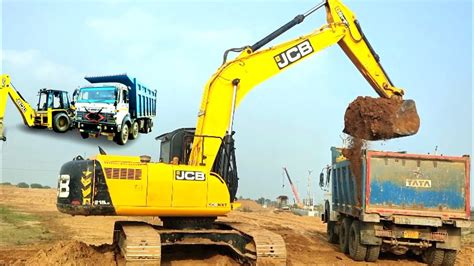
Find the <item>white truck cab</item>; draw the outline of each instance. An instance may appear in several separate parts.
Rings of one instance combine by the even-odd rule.
[[[119,144],[124,145],[129,139],[134,139],[138,137],[138,133],[146,133],[151,132],[152,124],[152,118],[155,114],[156,110],[156,91],[152,91],[137,83],[135,79],[131,79],[125,74],[120,75],[95,77],[85,77],[92,84],[81,87],[75,91],[74,95],[76,110],[76,126],[84,139],[90,136],[97,137],[101,135],[107,136],[109,140],[114,140]]]

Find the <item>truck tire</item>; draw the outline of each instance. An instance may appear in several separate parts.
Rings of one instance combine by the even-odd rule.
[[[365,259],[368,262],[373,262],[377,261],[380,253],[380,248],[382,248],[378,245],[368,245],[367,248],[367,253]]]
[[[121,130],[117,135],[116,133],[115,139],[116,143],[120,145],[124,145],[127,143],[129,136],[129,127],[128,123],[124,123]]]
[[[349,244],[348,246],[349,235],[352,219],[348,217],[345,217],[342,221],[339,232],[339,245],[341,252],[345,253],[346,255],[349,251]]]
[[[336,222],[332,221],[328,221],[327,226],[327,236],[328,242],[334,244],[338,243],[338,236],[335,231],[336,227]]]
[[[134,121],[132,124],[132,125],[130,129],[129,139],[133,140],[137,138],[139,134],[139,126],[137,121]]]
[[[68,131],[70,127],[71,123],[71,121],[68,115],[64,113],[58,113],[54,115],[53,120],[53,125],[52,123],[53,129],[54,131],[60,133],[64,133]]]
[[[85,139],[89,138],[89,134],[85,132],[80,132],[81,137],[84,139]]]
[[[323,222],[328,223],[329,223],[330,219],[329,214],[330,216],[330,208],[329,203],[330,202],[326,201],[325,202],[324,217]]]
[[[455,250],[444,250],[444,256],[442,264],[443,266],[454,265],[456,261],[457,253],[457,251]]]
[[[360,237],[360,223],[358,220],[354,220],[352,223],[350,230],[349,237],[349,254],[352,259],[356,261],[362,261],[366,258],[367,252],[367,246],[363,244],[361,244]]]
[[[437,248],[433,248],[433,247],[424,251],[423,256],[423,261],[429,265],[442,265],[444,258],[445,253],[444,250]]]

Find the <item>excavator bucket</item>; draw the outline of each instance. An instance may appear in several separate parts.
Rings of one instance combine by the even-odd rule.
[[[367,140],[378,140],[389,139],[413,135],[417,133],[420,125],[420,121],[414,100],[404,100],[393,98],[389,99],[385,98],[380,98],[362,97],[360,96],[350,104],[346,110],[344,119],[345,127],[343,132],[357,138]]]

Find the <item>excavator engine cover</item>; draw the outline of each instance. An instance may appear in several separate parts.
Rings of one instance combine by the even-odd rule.
[[[386,98],[382,98],[362,97],[360,96],[348,106],[345,113],[344,120],[345,127],[343,131],[353,137],[366,140],[378,140],[389,139],[413,135],[417,133],[420,125],[420,121],[414,100],[402,100],[394,97],[390,99]]]

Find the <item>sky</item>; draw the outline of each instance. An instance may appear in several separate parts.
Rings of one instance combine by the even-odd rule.
[[[158,90],[157,114],[153,131],[121,147],[103,138],[82,140],[77,131],[59,134],[46,130],[29,129],[22,124],[21,116],[9,101],[5,117],[8,141],[1,144],[1,180],[12,183],[25,182],[56,186],[60,166],[77,155],[90,156],[98,154],[98,144],[110,154],[137,155],[147,154],[157,161],[159,154],[159,144],[154,137],[181,127],[194,127],[204,85],[221,64],[223,52],[229,48],[253,44],[294,17],[316,5],[318,1],[112,1],[23,1],[2,0],[1,72],[9,74],[14,85],[32,105],[36,106],[38,90],[46,87],[70,91],[86,83],[84,76],[126,73],[136,77],[149,87]],[[381,63],[396,86],[406,89],[405,99],[415,99],[422,126],[415,136],[370,143],[370,149],[427,154],[435,152],[447,155],[473,154],[472,105],[472,10],[472,1],[350,1],[346,3],[355,13],[367,37],[381,58]],[[336,44],[256,87],[242,102],[235,115],[236,153],[240,181],[237,195],[253,198],[265,197],[273,199],[282,194],[291,195],[290,187],[283,177],[282,167],[287,167],[303,198],[307,195],[308,170],[312,170],[311,192],[320,201],[322,193],[317,185],[320,171],[331,161],[330,147],[343,145],[343,117],[346,106],[358,96],[378,96]],[[310,33],[326,23],[324,8],[272,42],[273,45]]]

